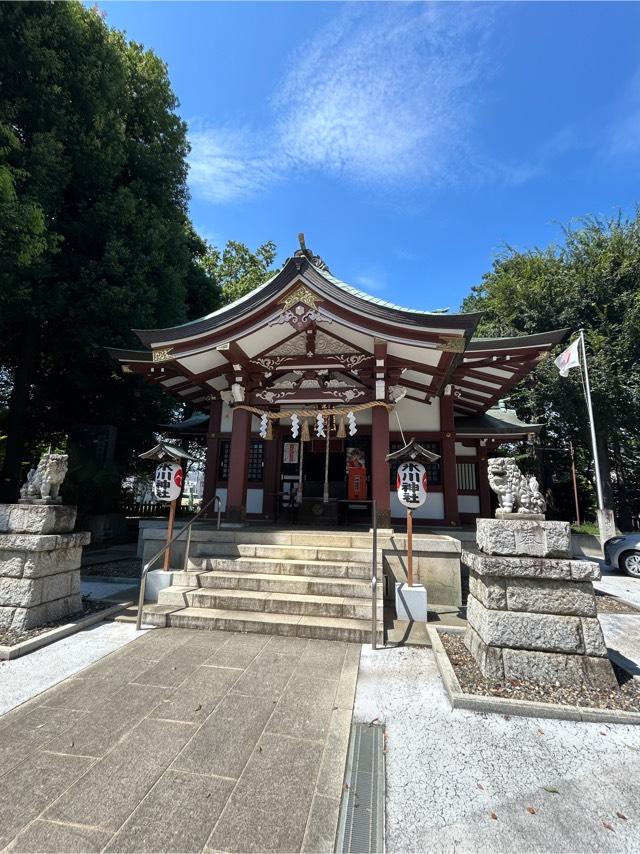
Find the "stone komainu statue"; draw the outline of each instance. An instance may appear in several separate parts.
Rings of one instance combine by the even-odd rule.
[[[42,500],[57,504],[60,500],[59,491],[67,473],[68,465],[68,455],[55,453],[44,453],[41,458],[36,469],[31,469],[27,476],[27,479],[20,492],[22,500]]]
[[[488,476],[490,487],[497,495],[501,510],[507,513],[517,513],[522,514],[529,513],[544,514],[546,507],[546,503],[539,489],[538,481],[535,477],[528,478],[520,472],[515,460],[508,458],[490,458],[488,462]]]

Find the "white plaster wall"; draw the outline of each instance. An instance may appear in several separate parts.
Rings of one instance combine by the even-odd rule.
[[[231,409],[226,402],[223,401],[221,411],[221,433],[228,433],[232,432],[232,428],[233,414]],[[256,415],[252,416],[251,428],[252,432],[258,432],[260,424],[260,420]]]
[[[246,507],[247,513],[261,514],[263,505],[263,489],[248,489],[247,492]]]
[[[217,488],[215,493],[220,497],[221,505],[221,509],[224,513],[226,509],[227,497],[227,488]]]
[[[455,451],[457,456],[475,456],[477,453],[477,448],[473,447],[467,447],[456,441],[455,446]]]
[[[427,494],[426,502],[414,511],[414,518],[444,519],[444,500],[443,493],[438,493],[432,492]],[[406,509],[398,499],[396,491],[390,491],[391,507],[391,513],[392,517],[400,517],[406,515]]]
[[[412,431],[440,431],[440,402],[438,397],[434,399],[428,404],[404,398],[396,407],[402,428],[405,434]],[[395,412],[390,412],[390,428],[393,432],[398,430],[398,421]],[[407,440],[412,437],[406,435]],[[403,381],[400,377],[399,384]]]
[[[232,428],[232,413],[230,408],[227,403],[223,401],[221,409],[221,432],[231,432]]]
[[[457,500],[458,502],[458,511],[462,513],[480,513],[480,503],[479,496],[471,495],[459,495]]]
[[[263,505],[263,489],[248,489],[247,492],[246,508],[248,513],[254,513],[261,514]],[[227,488],[217,488],[216,493],[220,498],[222,512],[226,512],[227,498]]]

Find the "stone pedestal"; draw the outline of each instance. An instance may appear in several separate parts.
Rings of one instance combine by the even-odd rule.
[[[486,677],[498,679],[523,679],[565,685],[588,685],[600,688],[617,688],[617,683],[607,653],[597,614],[592,581],[601,577],[598,563],[570,559],[571,534],[569,524],[535,519],[482,519],[477,522],[477,542],[481,552],[463,550],[462,561],[469,569],[468,626],[463,640]]]
[[[426,622],[428,618],[427,607],[427,592],[424,586],[420,584],[410,587],[405,583],[396,583],[395,588],[395,604],[397,616],[399,620]]]
[[[17,631],[26,630],[45,623],[63,618],[81,610],[80,573],[82,547],[91,541],[88,533],[72,533],[76,517],[76,508],[58,504],[20,504],[0,505],[0,626]]]

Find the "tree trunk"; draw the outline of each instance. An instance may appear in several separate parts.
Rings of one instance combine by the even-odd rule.
[[[632,530],[632,516],[628,498],[625,475],[623,459],[618,435],[614,435],[612,439],[616,469],[616,486],[618,510],[618,525],[622,531],[628,531]]]
[[[36,363],[38,332],[35,320],[29,318],[24,330],[18,364],[15,371],[14,381],[9,403],[6,449],[0,480],[0,501],[11,502],[17,500],[20,483],[21,468],[26,438],[26,424],[31,387]]]
[[[608,444],[608,436],[601,432],[597,434],[597,446],[600,465],[600,475],[601,479],[604,505],[605,509],[615,509],[614,495],[611,480],[611,474]]]

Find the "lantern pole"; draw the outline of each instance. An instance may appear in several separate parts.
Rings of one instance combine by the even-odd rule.
[[[412,547],[413,525],[413,510],[407,508],[407,570],[408,586],[413,588],[413,558]]]
[[[169,515],[167,533],[167,544],[169,544],[173,536],[174,525],[176,512],[176,507],[178,499],[171,500]],[[170,567],[170,554],[171,548],[166,548],[164,555],[163,570],[168,571]]]

